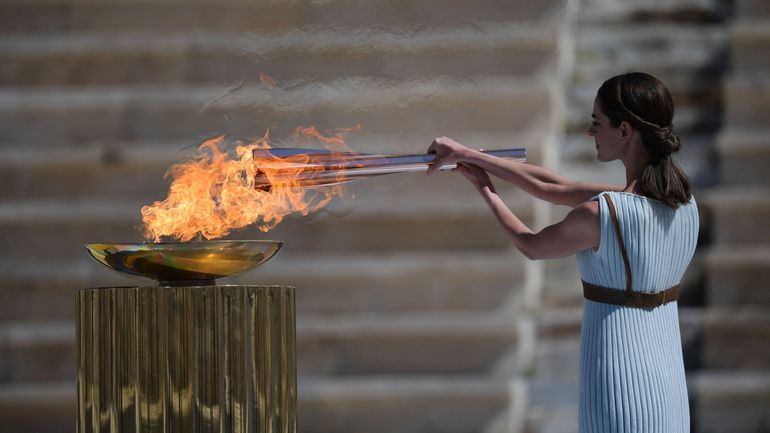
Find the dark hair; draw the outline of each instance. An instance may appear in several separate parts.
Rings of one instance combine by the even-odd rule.
[[[691,185],[686,173],[671,159],[671,154],[680,150],[681,146],[680,139],[674,131],[672,121],[674,112],[673,101],[670,91],[656,78],[646,73],[632,72],[613,77],[605,81],[597,92],[598,103],[613,127],[618,128],[622,121],[627,121],[640,133],[642,141],[651,158],[648,164],[643,170],[636,188],[639,194],[665,202],[673,209],[689,201],[691,193]]]

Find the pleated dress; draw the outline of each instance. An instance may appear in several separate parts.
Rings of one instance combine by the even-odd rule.
[[[676,300],[651,309],[606,304],[585,299],[581,334],[579,426],[580,433],[677,433],[690,431],[689,409]],[[608,192],[614,204],[631,268],[633,290],[651,293],[662,291],[679,283],[693,255],[696,246],[699,223],[697,207],[694,199],[674,210],[662,202],[642,196],[623,192]],[[621,290],[626,290],[626,271],[608,205],[600,195],[592,199],[599,202],[601,235],[599,249],[590,248],[577,254],[577,262],[581,278],[591,284]]]

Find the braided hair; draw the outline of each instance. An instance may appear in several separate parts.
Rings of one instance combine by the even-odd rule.
[[[648,164],[643,170],[636,188],[639,194],[664,202],[674,209],[690,200],[691,185],[686,173],[672,160],[671,155],[681,150],[681,142],[674,129],[672,122],[674,110],[672,94],[658,79],[646,73],[632,72],[613,77],[604,82],[597,93],[597,98],[602,110],[608,117],[612,126],[616,128],[620,126],[621,122],[626,121],[640,133],[641,139],[651,158]]]

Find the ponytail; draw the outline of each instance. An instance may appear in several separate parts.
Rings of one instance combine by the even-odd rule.
[[[652,162],[644,168],[637,184],[637,189],[640,194],[663,202],[675,209],[680,205],[689,201],[691,193],[691,187],[689,179],[682,169],[673,161],[670,155],[667,155],[656,162]]]

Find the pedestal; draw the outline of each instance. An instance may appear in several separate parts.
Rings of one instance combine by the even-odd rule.
[[[78,407],[77,432],[144,433],[152,432],[185,433],[296,432],[296,401],[295,310],[294,289],[289,287],[229,286],[198,286],[194,287],[130,287],[83,289],[78,292],[77,326],[77,393]]]

